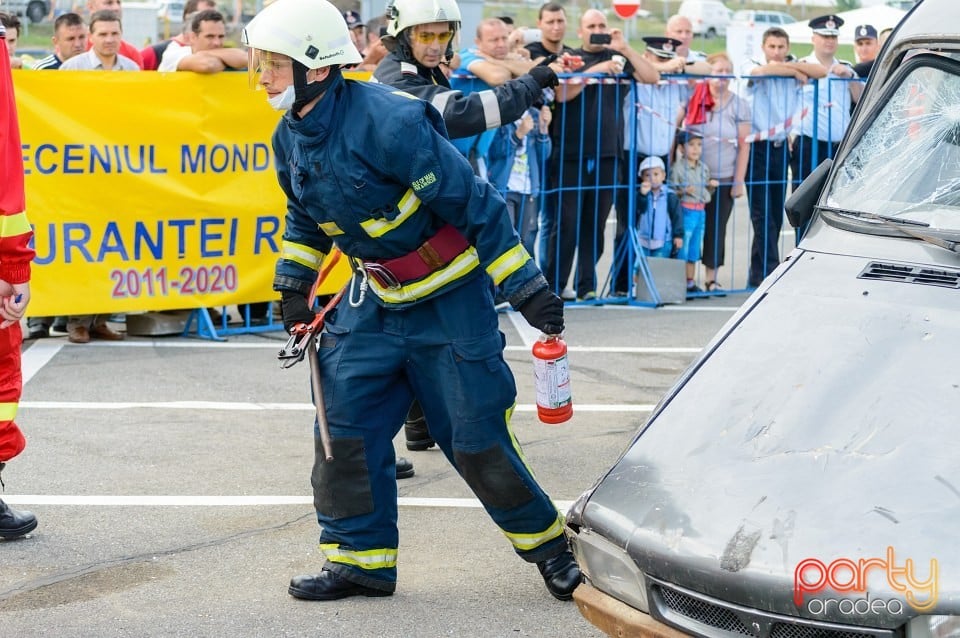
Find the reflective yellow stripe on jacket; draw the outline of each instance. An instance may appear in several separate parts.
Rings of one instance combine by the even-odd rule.
[[[396,567],[397,549],[386,548],[358,551],[342,549],[339,544],[320,544],[320,549],[331,562],[351,565],[368,570],[391,568]]]
[[[318,224],[318,227],[328,236],[335,236],[344,234],[342,230],[336,223],[331,221],[332,222],[327,222]]]
[[[295,262],[313,270],[319,270],[321,264],[325,256],[325,254],[304,244],[300,244],[283,239],[281,247],[280,258]]]
[[[399,212],[398,216],[394,220],[378,219],[372,219],[361,222],[361,227],[367,232],[370,237],[380,237],[392,230],[398,227],[412,215],[419,208],[421,201],[416,195],[412,189],[408,189],[401,198],[397,205]]]
[[[0,215],[0,238],[4,238],[13,237],[27,233],[31,231],[31,227],[25,211],[10,215]]]
[[[369,284],[372,290],[384,301],[388,303],[409,303],[428,296],[448,284],[467,275],[479,266],[480,262],[475,248],[471,246],[445,266],[437,270],[420,280],[395,288],[384,287],[372,277],[369,278]]]
[[[487,266],[486,270],[497,286],[510,275],[518,270],[531,259],[530,255],[522,245],[518,243],[515,247],[509,249]]]
[[[0,403],[0,421],[12,421],[15,419],[18,409],[18,403],[14,402],[12,403]]]
[[[560,536],[563,532],[563,520],[559,514],[557,518],[552,525],[542,532],[521,534],[519,533],[513,533],[501,530],[514,546],[517,550],[524,551],[532,550],[551,540]]]

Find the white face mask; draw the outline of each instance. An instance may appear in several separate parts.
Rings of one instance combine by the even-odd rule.
[[[276,110],[284,111],[290,109],[293,105],[295,101],[295,90],[293,85],[289,85],[284,91],[277,95],[272,97],[268,97],[268,103]]]

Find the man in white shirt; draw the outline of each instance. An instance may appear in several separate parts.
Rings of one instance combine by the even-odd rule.
[[[157,70],[161,72],[180,71],[192,71],[198,73],[215,73],[229,69],[245,69],[247,62],[247,52],[239,48],[227,48],[223,46],[226,30],[223,14],[215,10],[203,10],[194,14],[189,21],[190,28],[186,35],[188,46],[182,46],[174,41],[166,49]]]
[[[91,43],[91,48],[83,54],[77,55],[67,60],[61,65],[60,70],[96,70],[119,71],[139,71],[141,67],[133,60],[118,53],[122,39],[122,27],[119,15],[113,11],[107,10],[101,10],[94,13],[91,17],[89,25],[89,39]]]
[[[800,105],[802,88],[810,79],[818,80],[827,76],[827,70],[819,63],[796,61],[789,53],[789,35],[777,26],[764,31],[762,38],[763,60],[750,60],[743,68],[742,73],[751,77],[746,86],[746,94],[752,103],[752,133],[762,136],[752,142],[748,188],[749,202],[754,233],[748,279],[748,286],[756,288],[779,263],[779,246],[787,184],[787,168],[789,161],[787,138],[789,131],[788,121],[795,113]]]
[[[849,125],[852,106],[860,97],[864,85],[855,81],[857,77],[850,62],[838,60],[835,56],[838,45],[839,28],[843,23],[842,19],[833,15],[825,15],[813,19],[808,23],[812,30],[813,53],[799,62],[820,64],[827,72],[826,77],[805,85],[802,90],[802,104],[799,136],[793,142],[791,149],[791,168],[795,188],[825,159],[833,156]]]

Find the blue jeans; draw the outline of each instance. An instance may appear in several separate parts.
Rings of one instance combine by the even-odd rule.
[[[694,263],[701,258],[706,219],[706,212],[702,210],[695,210],[683,208],[684,234],[684,243],[678,257],[689,263]]]

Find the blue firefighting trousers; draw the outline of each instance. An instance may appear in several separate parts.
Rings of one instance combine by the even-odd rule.
[[[502,356],[504,343],[493,302],[494,287],[486,276],[478,276],[444,295],[401,310],[386,310],[369,297],[356,309],[343,300],[329,317],[319,343],[321,373],[334,459],[326,463],[315,427],[316,458],[312,476],[316,511],[321,528],[320,546],[327,560],[324,567],[356,583],[388,591],[395,589],[398,539],[394,439],[414,396],[421,402],[433,438],[522,558],[532,563],[552,557],[567,549],[561,515],[534,478],[508,425],[517,392],[512,374]]]

